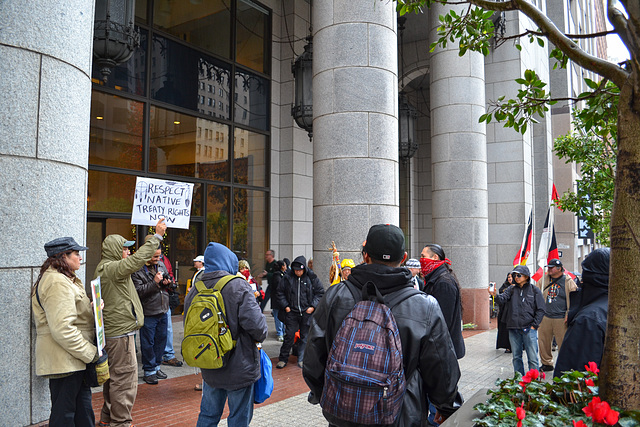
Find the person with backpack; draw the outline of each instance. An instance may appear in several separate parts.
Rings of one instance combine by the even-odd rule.
[[[219,422],[228,398],[229,414],[227,421],[229,427],[245,427],[249,425],[253,415],[254,393],[254,384],[260,377],[260,357],[256,342],[265,341],[267,334],[267,323],[253,292],[246,280],[235,275],[238,270],[238,258],[234,253],[222,244],[210,242],[205,251],[204,258],[205,273],[199,277],[207,289],[214,289],[220,280],[226,281],[220,292],[222,299],[221,312],[227,325],[218,333],[222,335],[229,332],[235,344],[234,348],[224,354],[221,367],[214,369],[202,368],[203,385],[201,404],[197,427],[217,426]],[[195,307],[199,284],[195,283],[185,298],[185,340],[182,345],[184,361],[193,366],[189,357],[185,356],[190,313],[189,309],[193,301]]]
[[[278,305],[284,313],[280,313],[285,325],[285,337],[280,351],[279,358],[276,368],[281,369],[287,365],[290,352],[294,344],[296,333],[299,329],[300,338],[297,343],[298,366],[302,369],[306,338],[311,316],[324,293],[324,288],[316,274],[307,268],[305,256],[298,256],[291,264],[291,270],[287,271],[279,284],[277,293]]]
[[[400,228],[387,224],[371,226],[362,250],[364,264],[353,267],[348,280],[330,287],[318,305],[311,322],[303,371],[303,376],[311,391],[309,397],[310,403],[320,403],[325,417],[331,426],[349,427],[363,425],[424,426],[428,412],[427,395],[438,410],[437,421],[442,422],[460,407],[463,398],[456,389],[461,373],[445,320],[436,299],[413,288],[411,272],[400,265],[406,260],[404,234]],[[359,338],[358,324],[366,325],[376,321],[389,339],[377,340]],[[376,384],[384,384],[377,397],[373,393]],[[372,378],[375,372],[384,374],[382,378]],[[349,339],[349,328],[353,328],[354,339]],[[362,378],[361,382],[353,383],[352,378]],[[370,322],[361,322],[366,317]]]

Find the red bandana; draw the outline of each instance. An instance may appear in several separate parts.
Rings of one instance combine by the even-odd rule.
[[[421,270],[425,278],[435,270],[439,267],[445,263],[451,265],[451,261],[447,259],[443,260],[437,260],[426,258],[420,258]]]

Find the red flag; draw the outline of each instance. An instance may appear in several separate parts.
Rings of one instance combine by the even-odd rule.
[[[564,210],[561,206],[558,193],[556,188],[555,183],[554,183],[552,187],[552,193],[551,197],[552,203],[556,205],[561,211],[565,211]]]
[[[535,283],[536,282],[544,275],[544,271],[542,267],[539,267],[535,274],[531,277]]]
[[[513,262],[513,266],[522,265],[526,265],[527,260],[529,256],[531,250],[532,236],[532,213],[531,211],[528,221],[528,225],[523,238],[520,249],[516,255]]]
[[[555,225],[552,226],[551,242],[549,246],[549,250],[547,258],[547,261],[550,261],[552,259],[559,259],[559,254],[557,246],[555,230]]]

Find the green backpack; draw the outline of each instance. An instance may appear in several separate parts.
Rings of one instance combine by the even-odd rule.
[[[195,286],[198,292],[193,299],[184,320],[184,337],[182,341],[182,355],[185,362],[190,366],[205,369],[217,369],[223,366],[223,356],[234,348],[237,342],[232,338],[228,323],[224,303],[221,292],[225,285],[231,280],[238,276],[228,275],[220,279],[212,289],[207,288],[202,281],[195,282]]]

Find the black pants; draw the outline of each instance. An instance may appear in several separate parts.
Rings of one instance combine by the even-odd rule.
[[[311,315],[304,312],[302,314],[291,311],[285,314],[285,334],[284,341],[281,348],[279,356],[279,361],[288,361],[290,352],[294,342],[296,332],[300,329],[300,339],[298,347],[298,360],[299,362],[303,361],[304,352],[307,334],[309,329]]]
[[[49,423],[49,427],[95,427],[95,419],[92,407],[92,399],[90,387],[84,383],[85,371],[78,371],[69,376],[57,379],[49,379],[49,385],[52,405]]]

